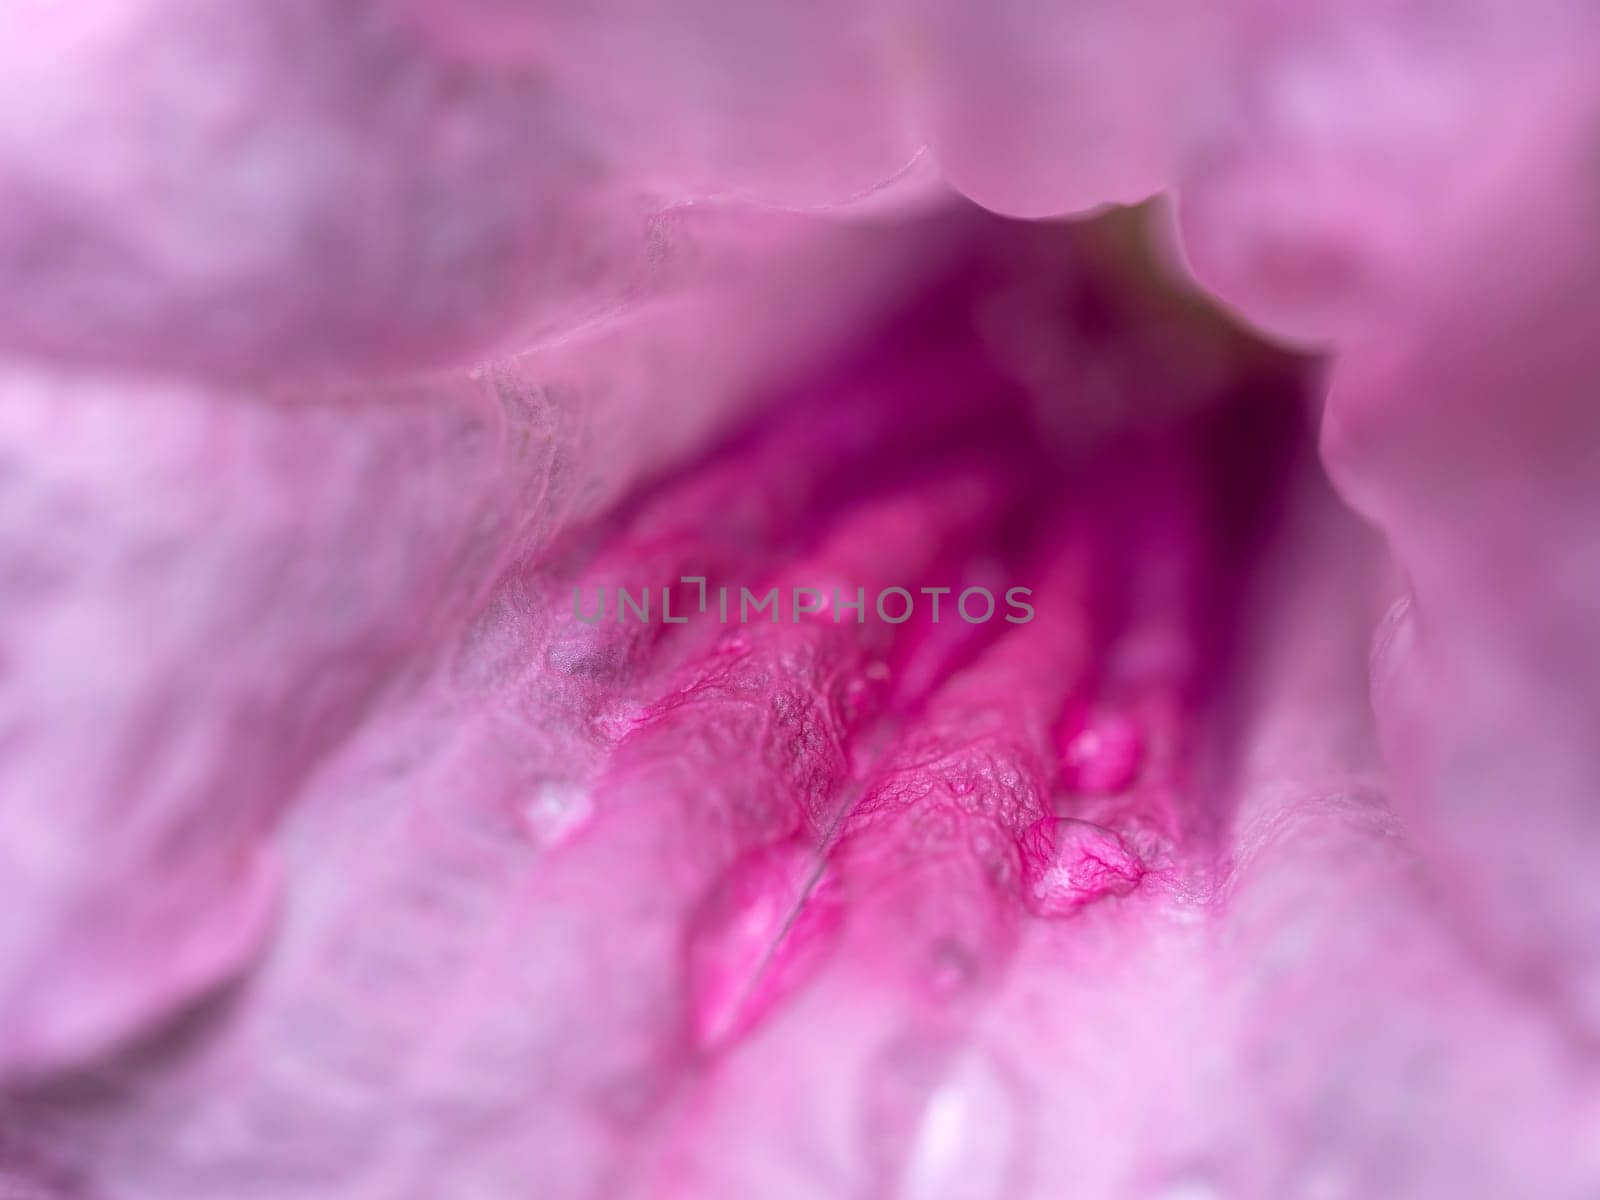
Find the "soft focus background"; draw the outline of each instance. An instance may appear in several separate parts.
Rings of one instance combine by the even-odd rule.
[[[1599,80],[1594,6],[1575,2],[867,0],[272,0],[17,0],[0,8],[0,1200],[496,1200],[500,1198],[1591,1197],[1600,1192],[1600,472]],[[674,588],[685,574],[738,586],[1033,588],[1032,623],[811,618],[745,627],[574,621],[572,589]]]

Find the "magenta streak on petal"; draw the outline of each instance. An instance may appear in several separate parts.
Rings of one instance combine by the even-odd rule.
[[[1057,791],[1063,773],[1054,732],[1061,718],[1107,686],[1158,726],[1189,722],[1177,698],[1193,693],[1186,677],[1210,657],[1187,641],[1205,628],[1206,600],[1200,577],[1153,566],[1147,552],[1162,524],[1126,524],[1125,513],[1212,507],[1185,456],[1135,440],[1063,489],[1065,509],[1031,557],[1044,621],[1008,630],[938,688],[869,769],[793,913],[779,922],[773,892],[751,886],[745,867],[716,897],[717,930],[735,930],[730,965],[759,963],[739,1046],[720,1057],[679,1110],[674,1138],[648,1158],[673,1181],[662,1195],[735,1195],[753,1185],[754,1160],[711,1152],[724,1122],[754,1122],[764,1137],[803,1137],[852,1188],[872,1194],[937,1195],[966,1186],[983,1195],[1010,1195],[1026,1168],[1026,1104],[1014,1091],[1018,1070],[968,1042],[966,1031],[1000,983],[1031,915],[1063,918],[1098,900],[1112,902],[1131,893],[1147,869],[1114,832],[1075,818],[1061,824],[1099,832],[1096,839],[1061,839],[1060,850],[1084,852],[1061,865],[1079,877],[1052,893],[1036,834],[1058,802],[1068,812],[1087,798]],[[1202,821],[1180,832],[1172,811],[1174,791],[1187,785],[1181,740],[1156,727],[1157,767],[1136,794],[1096,816],[1129,830],[1167,874],[1160,895],[1181,895],[1211,863]],[[768,1072],[783,1072],[781,1095],[837,1095],[840,1112],[805,1105],[772,1116],[799,1124],[791,1131],[747,1112],[739,1101]],[[968,1128],[978,1114],[958,1115],[975,1095],[1000,1105],[996,1129]],[[830,1031],[826,1057],[802,1052],[821,1020]],[[714,1011],[725,1024],[727,987],[719,975]],[[868,1143],[850,1140],[848,1122],[867,1121]],[[736,894],[747,898],[748,924],[727,909]],[[1122,601],[1134,594],[1152,599],[1138,618]],[[792,1194],[782,1175],[763,1179],[776,1195]],[[779,938],[764,955],[753,948],[763,930]],[[1175,848],[1191,857],[1187,870],[1175,870]],[[1200,532],[1179,516],[1180,539]],[[786,887],[800,872],[785,858]],[[1096,847],[1106,867],[1089,869]]]

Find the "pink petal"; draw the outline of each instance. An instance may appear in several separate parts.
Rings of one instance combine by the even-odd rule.
[[[322,761],[359,727],[388,687],[453,643],[509,561],[541,549],[717,434],[749,404],[753,379],[836,338],[855,307],[900,284],[923,231],[864,247],[858,234],[799,228],[766,266],[785,281],[782,294],[753,276],[718,273],[591,341],[412,386],[296,392],[136,383],[12,367],[4,386],[8,644],[0,770],[9,919],[0,938],[0,1069],[30,1071],[91,1055],[233,974],[257,952],[270,924],[278,868],[267,835]],[[797,320],[790,303],[806,293],[828,300]],[[745,337],[732,346],[718,332],[735,312]]]

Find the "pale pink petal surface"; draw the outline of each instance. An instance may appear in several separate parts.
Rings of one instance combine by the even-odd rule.
[[[1256,1198],[1590,1196],[1600,1187],[1600,741],[1600,409],[1596,15],[1576,2],[1127,4],[882,0],[851,4],[308,0],[221,6],[196,0],[26,1],[0,17],[0,1196],[42,1200],[247,1200]]]

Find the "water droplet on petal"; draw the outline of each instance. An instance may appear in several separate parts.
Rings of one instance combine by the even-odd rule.
[[[1106,895],[1121,896],[1134,891],[1146,872],[1145,865],[1117,833],[1096,824],[1069,818],[1045,818],[1028,828],[1021,839],[1024,868],[1024,898],[1034,912],[1042,916],[1065,916]]]
[[[588,790],[578,784],[563,780],[544,780],[534,785],[529,795],[519,807],[518,816],[523,828],[530,838],[543,847],[554,846],[566,840],[588,821],[593,812],[593,802]]]
[[[938,996],[948,997],[973,987],[982,977],[983,972],[981,958],[968,947],[954,939],[941,939],[932,948],[927,976],[928,987]]]
[[[1123,715],[1110,714],[1097,717],[1068,733],[1062,749],[1063,783],[1073,791],[1096,794],[1113,794],[1126,790],[1136,779],[1143,762],[1145,748],[1143,733],[1133,721]]]
[[[894,1042],[869,1065],[864,1128],[867,1155],[875,1186],[872,1193],[902,1200],[999,1200],[1020,1193],[1026,1157],[1026,1111],[1012,1077],[986,1048],[949,1043],[936,1037],[910,1037]]]

